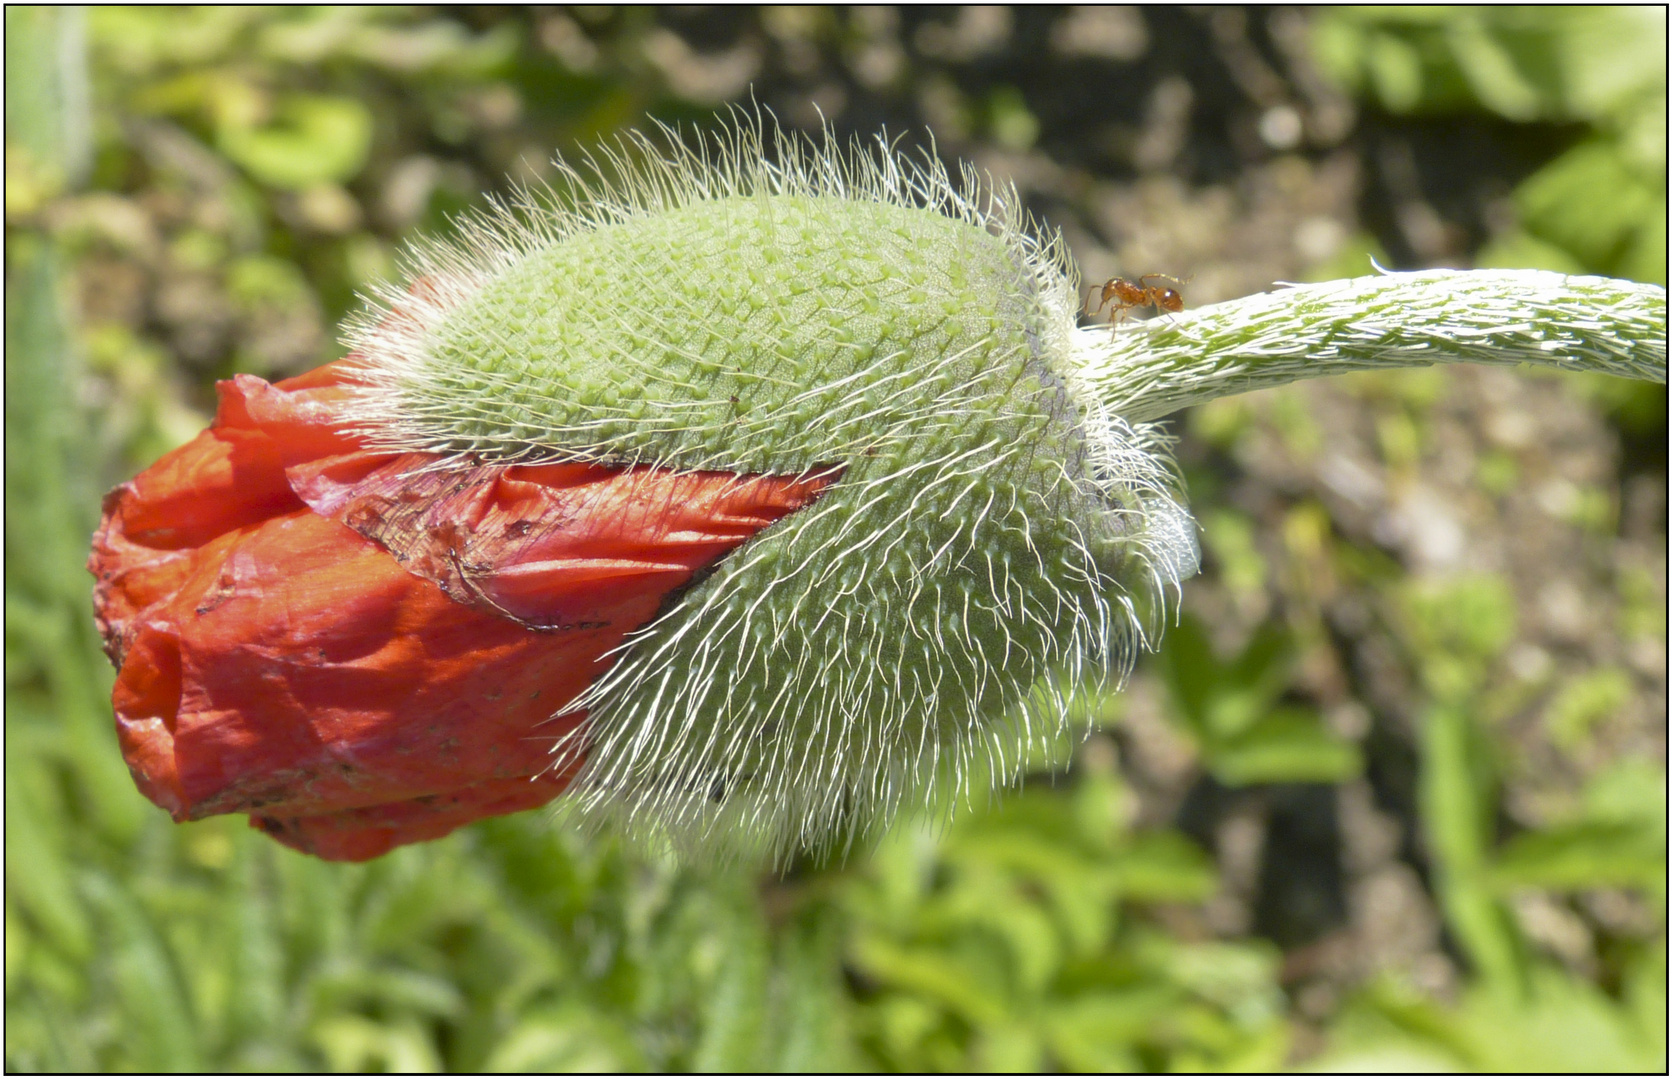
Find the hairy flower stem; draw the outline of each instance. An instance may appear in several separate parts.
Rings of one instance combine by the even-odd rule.
[[[1362,369],[1426,366],[1437,363],[1534,364],[1666,383],[1667,353],[1666,291],[1660,287],[1604,278],[1524,270],[1434,271],[1382,275],[1300,286],[1226,302],[1116,330],[1079,329],[1074,346],[1083,363],[1083,376],[1108,411],[1134,423],[1157,419],[1186,406],[1229,395]]]

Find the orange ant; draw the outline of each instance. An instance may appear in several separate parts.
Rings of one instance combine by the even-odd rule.
[[[1117,324],[1125,319],[1128,312],[1135,308],[1152,307],[1159,313],[1178,313],[1183,311],[1184,303],[1181,294],[1176,289],[1147,285],[1150,279],[1163,279],[1181,287],[1187,282],[1165,274],[1152,273],[1139,277],[1136,283],[1120,277],[1111,278],[1101,286],[1093,286],[1087,295],[1090,302],[1092,292],[1098,292],[1100,299],[1090,314],[1095,315],[1109,303],[1112,325]]]

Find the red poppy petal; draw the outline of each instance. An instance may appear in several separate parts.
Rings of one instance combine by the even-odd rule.
[[[343,359],[322,365],[307,372],[281,381],[273,385],[279,389],[293,392],[334,386],[365,386],[364,370],[358,354],[351,354]]]
[[[329,381],[319,378],[290,380],[290,387],[280,388],[251,375],[238,375],[231,381],[236,390],[228,392],[239,397],[252,425],[270,437],[286,465],[362,450],[363,440],[353,433],[352,420],[358,389],[348,381],[354,374],[354,369],[339,365]]]
[[[290,488],[277,447],[270,436],[251,425],[240,394],[232,384],[221,383],[221,405],[214,426],[168,454],[131,481],[110,492],[104,500],[102,524],[94,537],[88,567],[97,579],[94,592],[96,618],[108,655],[120,667],[131,635],[130,622],[140,611],[172,594],[196,566],[198,549],[219,537],[273,517],[306,509]]]
[[[367,859],[399,844],[434,838],[476,818],[538,806],[563,789],[568,777],[553,771],[552,746],[582,718],[553,715],[609,665],[605,655],[657,612],[667,592],[771,523],[816,499],[836,473],[792,479],[579,466],[441,468],[433,455],[373,453],[347,427],[357,369],[347,360],[273,387],[249,376],[222,385],[216,425],[110,495],[91,558],[99,623],[119,672],[113,699],[122,751],[142,792],[181,820],[244,811],[280,841],[327,858]]]
[[[237,389],[222,383],[222,407],[215,426],[166,456],[117,491],[127,494],[122,504],[123,532],[132,541],[160,550],[195,547],[225,532],[301,506],[290,489],[275,442],[241,416],[233,423],[224,422],[230,404],[235,415],[243,413]]]
[[[578,464],[526,467],[481,467],[450,471],[426,470],[427,456],[347,455],[290,469],[294,490],[318,513],[341,521],[390,550],[403,565],[464,602],[482,604],[536,627],[564,627],[596,621],[595,608],[652,590],[659,594],[683,585],[691,575],[788,513],[811,503],[834,478],[835,472],[795,479],[714,473],[683,474],[644,468],[625,470]]]
[[[382,550],[341,525],[306,512],[264,523],[219,542],[175,597],[147,612],[119,678],[118,721],[134,738],[171,739],[173,776],[152,774],[150,786],[178,792],[177,818],[232,812],[309,815],[432,795],[489,779],[527,778],[549,768],[552,743],[574,723],[546,721],[597,674],[598,657],[655,610],[655,595],[612,614],[614,624],[572,634],[537,634],[496,615],[452,602],[437,587],[405,572]],[[172,703],[164,673],[172,662],[179,669]]]
[[[485,781],[457,791],[324,815],[288,818],[265,815],[251,815],[251,825],[295,849],[326,859],[358,861],[374,858],[399,845],[439,838],[459,827],[482,818],[518,812],[542,806],[564,791],[580,761],[575,759],[563,770],[553,770],[531,778]]]

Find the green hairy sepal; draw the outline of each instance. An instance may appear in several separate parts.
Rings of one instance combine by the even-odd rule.
[[[1013,192],[952,183],[937,165],[778,140],[771,165],[747,128],[711,159],[684,152],[664,159],[636,139],[611,162],[616,187],[569,176],[574,212],[549,199],[474,220],[463,245],[422,251],[413,292],[390,295],[354,336],[376,385],[363,401],[369,436],[384,445],[498,461],[584,460],[788,475],[840,473],[817,503],[763,532],[708,573],[627,644],[614,666],[566,710],[589,711],[578,740],[557,753],[584,751],[588,761],[568,800],[585,815],[685,849],[786,851],[843,846],[885,824],[937,779],[957,781],[976,765],[1003,779],[1019,769],[1027,743],[1060,734],[1073,688],[1126,673],[1179,579],[1195,571],[1196,543],[1158,433],[1111,417],[1079,388],[1071,354],[1076,298],[1058,245],[1038,243],[1017,218]]]
[[[461,241],[417,248],[409,286],[388,288],[349,335],[371,384],[359,406],[373,444],[485,462],[597,461],[678,469],[839,476],[814,505],[779,521],[713,567],[628,640],[595,685],[558,712],[587,709],[587,722],[553,754],[587,756],[567,802],[582,818],[679,851],[736,856],[845,848],[978,771],[1002,783],[1021,771],[1030,743],[1060,744],[1075,693],[1128,674],[1137,651],[1153,643],[1180,582],[1197,570],[1197,546],[1165,439],[1149,422],[1194,401],[1350,370],[1447,362],[1530,363],[1666,381],[1666,291],[1650,285],[1531,271],[1427,271],[1294,287],[1117,328],[1076,328],[1078,287],[1059,240],[1022,220],[1014,191],[965,174],[954,184],[938,161],[775,138],[769,155],[759,126],[746,123],[711,144],[665,152],[632,135],[586,178],[562,165],[563,188],[466,220]]]

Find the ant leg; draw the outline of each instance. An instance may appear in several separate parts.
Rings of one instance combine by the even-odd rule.
[[[1175,312],[1157,306],[1156,309],[1159,315],[1168,321],[1171,327],[1179,328],[1182,324],[1174,318]]]
[[[1109,323],[1111,330],[1111,340],[1113,341],[1118,330],[1125,323],[1133,305],[1119,304],[1111,308]]]
[[[1091,302],[1092,296],[1100,290],[1102,286],[1095,284],[1088,288],[1086,298],[1083,304],[1083,314],[1090,318],[1096,317],[1105,304],[1106,300],[1101,300],[1096,307],[1093,307],[1089,310],[1087,306]]]

